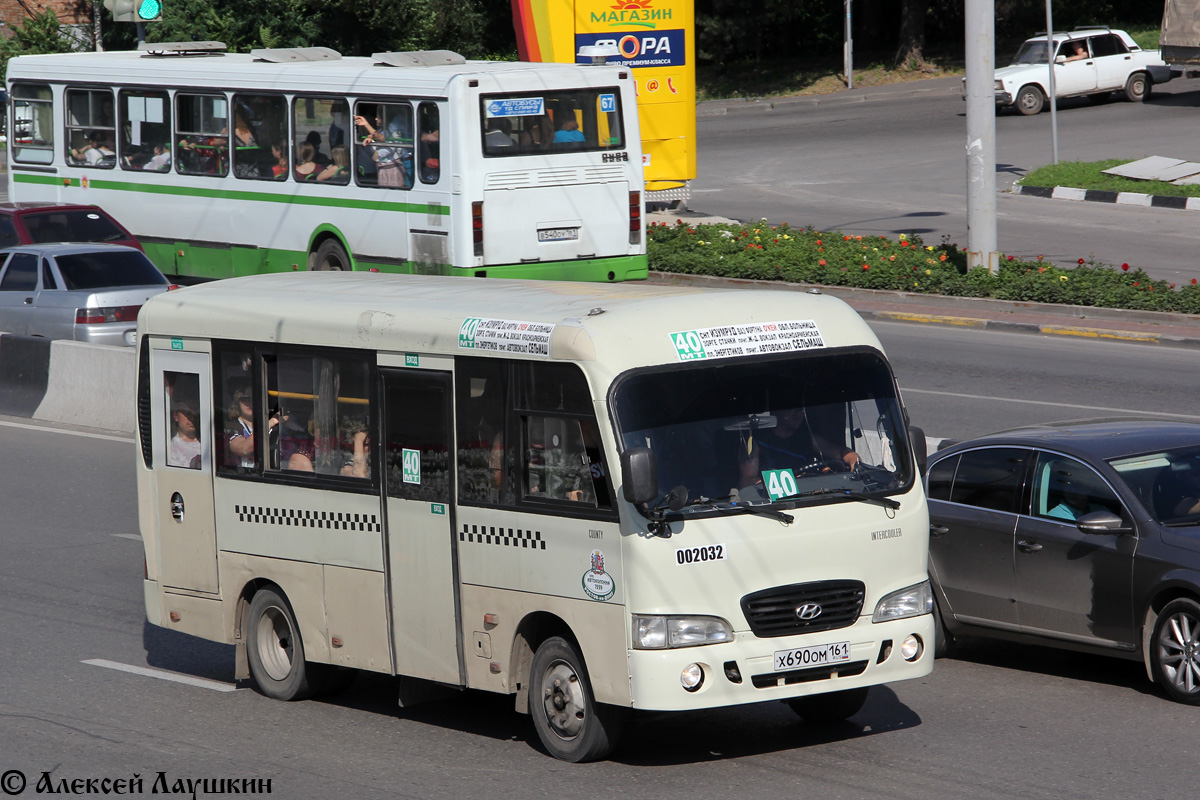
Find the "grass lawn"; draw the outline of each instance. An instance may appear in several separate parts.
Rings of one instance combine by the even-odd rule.
[[[1024,186],[1059,187],[1141,193],[1166,196],[1200,197],[1200,185],[1176,185],[1169,182],[1138,180],[1105,174],[1103,170],[1139,160],[1141,156],[1135,158],[1112,159],[1094,162],[1061,162],[1056,165],[1047,165],[1030,172],[1018,182]]]

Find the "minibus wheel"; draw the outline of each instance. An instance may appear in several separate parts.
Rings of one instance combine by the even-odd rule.
[[[538,647],[531,664],[529,707],[539,738],[551,755],[567,762],[582,762],[600,759],[612,752],[618,742],[628,710],[596,703],[582,657],[574,645],[562,637],[550,637]]]
[[[314,255],[314,270],[319,271],[348,271],[351,267],[350,261],[344,249],[336,239],[330,238],[322,242]]]
[[[308,697],[315,691],[308,673],[309,668],[304,659],[304,650],[297,622],[289,603],[281,593],[271,588],[264,588],[255,593],[249,606],[247,652],[251,674],[259,690],[266,696],[282,700],[294,700]]]
[[[822,724],[844,721],[862,709],[869,692],[869,687],[865,687],[796,698],[785,701],[790,708],[807,723]]]

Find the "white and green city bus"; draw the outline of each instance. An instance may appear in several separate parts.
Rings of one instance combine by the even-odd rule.
[[[102,206],[132,230],[163,273],[208,278],[297,270],[361,270],[597,281],[645,278],[647,265],[642,223],[644,182],[633,83],[628,69],[606,66],[467,61],[448,50],[344,58],[326,47],[228,54],[219,43],[147,44],[147,50],[26,56],[9,61],[8,187],[10,200],[92,203]]]
[[[289,700],[334,690],[356,669],[399,676],[402,706],[437,686],[511,694],[553,756],[575,761],[605,756],[630,712],[695,710],[782,700],[808,721],[840,720],[860,710],[871,686],[928,675],[933,665],[934,622],[927,572],[928,514],[906,415],[888,360],[865,322],[839,299],[817,294],[327,272],[265,275],[204,283],[151,298],[139,314],[137,485],[145,561],[145,607],[151,624],[235,646],[237,672],[269,696]]]

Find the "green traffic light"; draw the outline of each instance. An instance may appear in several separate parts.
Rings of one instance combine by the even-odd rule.
[[[137,14],[139,19],[144,20],[154,20],[161,14],[162,6],[161,0],[141,0],[138,6]]]

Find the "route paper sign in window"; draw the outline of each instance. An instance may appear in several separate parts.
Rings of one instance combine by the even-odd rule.
[[[466,318],[460,329],[458,347],[464,349],[472,349],[486,352],[549,356],[550,338],[556,325],[548,323],[481,318]]]
[[[724,326],[676,332],[669,335],[681,361],[793,352],[826,347],[815,320],[799,320]]]

